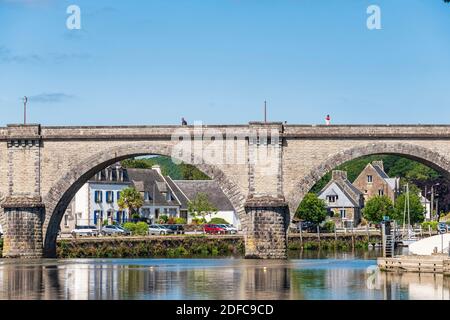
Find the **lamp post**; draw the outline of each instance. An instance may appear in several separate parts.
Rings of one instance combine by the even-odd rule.
[[[433,216],[435,207],[435,196],[438,196],[437,192],[436,194],[435,191],[435,187],[439,186],[440,184],[441,183],[437,183],[431,186],[431,216]],[[436,217],[438,213],[436,209]],[[433,219],[433,217],[429,217],[432,219]]]
[[[26,125],[26,110],[27,112],[26,108],[28,99],[25,95],[23,98],[24,108],[24,125]]]

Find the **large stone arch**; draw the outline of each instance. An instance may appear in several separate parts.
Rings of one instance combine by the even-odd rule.
[[[381,154],[389,154],[402,156],[422,163],[438,171],[450,179],[450,160],[437,152],[425,147],[413,144],[403,143],[376,142],[369,144],[350,148],[329,156],[328,158],[313,169],[305,176],[300,179],[295,185],[294,189],[286,196],[289,206],[292,220],[293,215],[304,197],[311,189],[324,175],[345,162],[365,156]]]
[[[53,184],[48,193],[44,196],[43,201],[45,205],[45,218],[43,226],[44,248],[44,256],[53,258],[56,254],[56,240],[58,229],[64,213],[72,198],[81,187],[85,183],[96,173],[102,169],[118,161],[133,157],[152,154],[153,155],[172,156],[172,147],[170,144],[164,145],[155,145],[149,142],[136,145],[135,144],[115,147],[102,151],[82,160],[73,167],[57,181]],[[225,194],[230,200],[240,218],[244,230],[246,229],[245,208],[244,210],[245,197],[235,183],[227,177],[225,173],[218,167],[201,161],[196,161],[196,167],[217,182]]]

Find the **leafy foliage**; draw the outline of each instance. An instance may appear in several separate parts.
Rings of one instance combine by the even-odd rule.
[[[389,197],[385,196],[377,196],[372,198],[367,201],[363,210],[363,215],[365,219],[369,221],[374,223],[378,223],[382,221],[384,216],[388,216],[391,218],[395,218],[394,206],[392,202]]]
[[[142,195],[134,188],[130,187],[123,189],[120,193],[120,198],[117,202],[120,210],[125,210],[126,208],[131,216],[132,216],[144,203]]]
[[[426,221],[421,224],[422,229],[425,231],[429,230],[429,227],[430,229],[436,231],[438,228],[438,222],[436,221]]]
[[[219,217],[216,217],[212,218],[209,222],[209,223],[214,224],[229,224],[229,222],[228,222],[224,219]]]
[[[413,192],[409,192],[410,220],[411,224],[414,224],[418,222],[422,222],[424,219],[424,212],[425,210],[417,193]],[[406,193],[403,193],[396,199],[394,211],[395,211],[395,218],[399,223],[403,223],[404,212],[406,203]],[[407,219],[406,222],[407,224]]]
[[[131,222],[128,222],[123,225],[123,228],[131,232],[133,236],[134,235],[143,236],[148,234],[148,227],[147,223],[143,222],[139,222],[135,223]]]
[[[321,229],[322,229],[323,232],[334,232],[335,228],[335,222],[333,220],[329,220],[325,222]]]
[[[352,160],[336,168],[336,170],[342,170],[347,171],[348,178],[352,183],[367,165],[372,162],[378,160],[383,160],[386,173],[391,177],[401,177],[404,181],[411,182],[424,181],[436,179],[440,177],[439,173],[433,169],[413,160],[408,159],[400,156],[390,155],[375,155],[371,156],[367,156]],[[331,172],[329,172],[310,190],[315,193],[319,193],[331,179]]]
[[[198,193],[195,198],[191,201],[189,202],[188,207],[188,212],[195,218],[200,217],[204,220],[206,220],[206,215],[211,215],[217,213],[218,209],[210,202],[207,194],[205,193]]]
[[[325,201],[318,198],[316,194],[312,193],[308,193],[304,198],[296,212],[295,216],[300,219],[317,224],[319,224],[325,220],[327,215],[327,209]]]
[[[185,218],[180,217],[176,217],[175,220],[175,224],[186,224],[187,222]]]
[[[126,168],[133,168],[150,169],[154,165],[160,165],[162,174],[176,180],[211,180],[208,176],[199,170],[194,166],[186,163],[176,164],[172,161],[170,157],[162,156],[156,156],[152,157],[135,159],[128,159],[121,162],[122,166]]]
[[[211,180],[208,176],[191,164],[181,163],[179,166],[183,180]]]
[[[158,223],[160,224],[164,224],[168,223],[169,217],[166,215],[160,215],[158,219]]]

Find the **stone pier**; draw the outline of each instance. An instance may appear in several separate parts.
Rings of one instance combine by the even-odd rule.
[[[289,213],[288,204],[282,199],[265,197],[263,198],[252,198],[247,201],[245,207],[248,218],[248,224],[247,231],[245,235],[245,257],[255,259],[287,259],[287,228],[289,224]]]
[[[44,206],[39,198],[7,198],[2,205],[5,217],[5,231],[3,249],[3,256],[10,258],[41,258],[43,254],[42,228],[44,213]]]

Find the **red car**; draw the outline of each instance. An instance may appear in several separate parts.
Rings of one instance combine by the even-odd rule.
[[[207,224],[203,226],[204,232],[207,234],[225,234],[226,232],[227,231],[223,228],[218,226],[219,225],[211,224]]]

